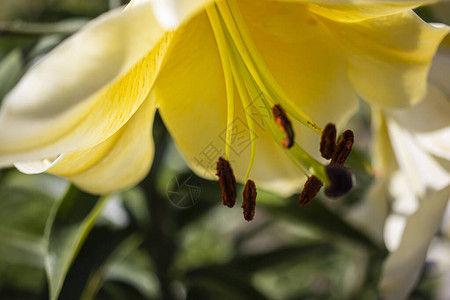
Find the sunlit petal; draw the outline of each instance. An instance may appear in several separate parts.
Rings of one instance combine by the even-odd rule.
[[[299,107],[316,121],[320,126],[324,126],[329,122],[333,122],[342,130],[341,125],[345,124],[349,117],[357,111],[358,107],[357,99],[346,73],[346,61],[339,48],[329,37],[327,30],[319,24],[315,15],[310,13],[306,5],[295,5],[291,3],[277,3],[267,1],[257,5],[244,2],[241,6],[243,15],[247,23],[253,39],[264,60],[277,81],[295,103]],[[312,132],[304,126],[299,126],[296,130],[297,136],[301,137],[300,144],[312,153],[317,153],[318,141]]]
[[[311,4],[309,7],[313,12],[332,20],[340,22],[355,22],[383,16],[391,15],[426,4],[432,1],[339,1],[334,1],[310,1],[318,4]]]
[[[103,194],[127,188],[136,184],[144,178],[148,172],[152,162],[154,149],[151,130],[153,122],[153,118],[156,108],[153,101],[148,98],[139,109],[125,125],[116,133],[95,147],[79,152],[65,154],[57,158],[54,162],[40,161],[16,164],[16,167],[23,172],[28,173],[34,173],[47,172],[68,178],[77,185],[83,189],[95,194]]]
[[[363,99],[373,104],[390,108],[408,106],[421,100],[426,91],[426,80],[431,60],[440,42],[449,30],[445,27],[437,28],[424,22],[412,12],[405,12],[397,14],[358,22],[346,23],[332,21],[326,18],[321,18],[322,22],[334,37],[336,42],[342,45],[342,50],[346,53],[348,61],[348,74],[356,90]]]
[[[119,130],[136,111],[147,96],[160,66],[170,36],[160,41],[166,34],[154,17],[150,6],[144,4],[138,9],[116,10],[103,16],[89,24],[86,28],[69,39],[30,70],[5,99],[2,108],[0,119],[0,165],[8,165],[14,162],[27,161],[55,156],[62,153],[80,151],[95,146]]]

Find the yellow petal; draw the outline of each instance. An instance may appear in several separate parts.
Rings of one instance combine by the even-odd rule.
[[[7,165],[13,162],[28,161],[58,155],[62,153],[81,151],[92,147],[106,139],[120,129],[134,113],[148,95],[161,63],[169,38],[156,20],[148,3],[125,10],[116,10],[95,20],[84,29],[70,38],[31,69],[5,99],[0,116],[0,165]]]
[[[377,17],[390,15],[406,11],[407,10],[415,8],[422,5],[431,3],[435,1],[358,1],[351,3],[346,3],[343,0],[343,4],[337,3],[325,3],[325,0],[324,3],[312,4],[309,7],[313,12],[329,19],[340,22],[352,22],[365,20]]]
[[[222,67],[215,39],[206,14],[201,13],[179,29],[174,37],[173,46],[168,54],[168,59],[155,84],[155,94],[158,102],[161,115],[168,129],[189,165],[198,175],[211,179],[216,178],[215,174],[216,162],[220,156],[224,156],[225,150],[226,110],[226,94]],[[283,154],[278,146],[269,137],[267,129],[263,136],[259,136],[257,140],[257,154],[254,172],[251,173],[252,178],[270,181],[273,188],[283,183],[292,184],[286,189],[296,189],[299,175],[299,171],[294,168],[292,162]],[[246,121],[242,107],[240,103],[236,103],[235,125],[236,135],[232,143],[231,163],[239,181],[243,181],[250,156],[250,141]],[[278,162],[273,161],[273,153],[280,158]],[[268,152],[271,156],[264,154]]]
[[[424,5],[435,3],[435,0],[406,1],[398,0],[387,0],[383,1],[379,0],[283,0],[277,0],[277,2],[291,2],[297,4],[309,4],[312,11],[330,19],[343,22],[348,21],[357,21],[396,13]],[[181,24],[183,21],[187,20],[196,13],[200,11],[206,6],[213,3],[213,0],[132,0],[129,5],[136,5],[146,2],[151,2],[160,19],[167,27],[174,28]],[[252,5],[260,1],[250,0],[244,1],[240,0],[241,3],[247,2]]]
[[[27,173],[34,173],[47,172],[68,178],[82,189],[95,194],[104,194],[128,188],[136,184],[144,178],[149,170],[153,159],[154,149],[152,138],[152,131],[153,117],[156,109],[154,103],[151,99],[147,99],[139,109],[132,117],[120,130],[100,144],[92,148],[79,152],[70,153],[59,156],[54,162],[38,161],[27,163],[19,163],[15,166],[21,171]]]
[[[357,99],[346,73],[346,61],[335,42],[329,39],[328,32],[319,24],[315,15],[309,12],[308,6],[300,4],[273,2],[245,2],[241,4],[241,9],[253,39],[261,55],[280,86],[301,109],[322,127],[332,121],[342,130],[341,126],[345,124],[349,117],[357,111],[358,107]],[[297,142],[312,154],[317,153],[318,141],[314,133],[310,130],[303,126],[298,126],[296,130]]]
[[[411,11],[359,22],[347,23],[337,22],[321,17],[321,22],[326,26],[334,40],[340,45],[347,56],[350,78],[360,96],[365,100],[373,104],[388,107],[404,107],[415,103],[422,99],[426,91],[426,80],[431,60],[441,40],[448,33],[448,28],[436,28],[424,22]]]
[[[223,74],[221,69],[220,60],[214,37],[205,13],[201,13],[176,31],[164,65],[155,84],[154,90],[161,115],[172,136],[193,168],[196,169],[194,163],[196,155],[200,154],[201,150],[211,142],[216,142],[221,131],[225,129],[226,119],[226,100]],[[212,161],[213,166],[218,158],[216,154]],[[218,146],[223,149],[223,142]]]

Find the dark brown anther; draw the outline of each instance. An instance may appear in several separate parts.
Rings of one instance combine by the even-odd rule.
[[[299,204],[304,206],[310,203],[314,198],[320,190],[323,185],[323,184],[318,178],[313,175],[309,177],[305,184],[303,189],[299,197],[299,201],[298,202]]]
[[[331,159],[332,158],[335,151],[336,145],[336,135],[337,133],[335,125],[331,123],[328,123],[324,129],[323,128],[320,144],[320,152],[323,158],[327,159]]]
[[[283,146],[287,149],[291,148],[294,144],[294,133],[292,125],[283,108],[278,104],[277,104],[272,107],[272,112],[275,119],[275,122],[279,125],[281,130],[285,132],[286,134],[282,141]]]
[[[216,175],[218,176],[222,192],[223,205],[225,205],[231,208],[235,205],[236,199],[236,180],[232,169],[230,164],[227,160],[222,157],[220,157],[217,163],[217,171]]]
[[[255,214],[256,200],[257,193],[255,184],[253,180],[247,180],[245,187],[242,194],[243,196],[243,202],[241,208],[243,208],[243,213],[245,220],[249,221],[253,220]]]
[[[346,130],[343,134],[338,144],[337,145],[331,161],[330,164],[333,164],[344,165],[352,150],[353,145],[354,141],[354,135],[352,131],[350,130]]]

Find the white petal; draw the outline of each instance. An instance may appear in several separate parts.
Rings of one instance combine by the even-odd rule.
[[[52,162],[46,161],[38,161],[15,164],[19,170],[26,173],[34,173],[47,172],[68,178],[82,189],[94,194],[105,194],[128,188],[135,185],[147,175],[153,159],[154,149],[152,134],[153,117],[156,109],[153,100],[149,98],[144,103],[128,122],[115,134],[95,147],[80,152],[63,154]]]
[[[384,239],[387,250],[394,251],[399,247],[406,223],[406,218],[403,216],[395,214],[392,214],[387,217],[386,222],[384,228]]]
[[[135,0],[129,5],[137,5],[141,3],[147,2],[151,3],[158,19],[160,22],[166,29],[171,30],[175,29],[188,19],[205,7],[207,5],[213,2],[213,0]]]
[[[419,210],[415,214],[408,218],[400,245],[396,251],[390,254],[383,267],[382,275],[379,287],[382,298],[387,300],[391,300],[405,299],[414,286],[418,278],[422,266],[425,259],[428,247],[433,237],[436,233],[441,223],[442,217],[450,195],[450,185],[445,188],[432,194],[426,199],[422,203]]]
[[[411,188],[417,196],[424,198],[428,188],[433,188],[437,190],[441,189],[450,183],[450,171],[443,165],[420,148],[411,133],[402,127],[391,118],[387,122],[390,136],[394,150],[401,168],[408,178]]]
[[[407,128],[415,137],[419,145],[428,152],[445,159],[450,160],[450,86],[447,79],[450,78],[450,48],[442,45],[434,59],[430,73],[428,93],[424,99],[417,105],[408,109],[392,111],[391,114],[401,126]]]
[[[388,212],[388,189],[389,177],[383,177],[376,180],[370,187],[363,201],[347,215],[347,218],[359,228],[367,233],[376,241],[380,244],[383,244],[383,228]]]

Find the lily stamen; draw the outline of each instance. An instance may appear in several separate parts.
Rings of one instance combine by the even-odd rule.
[[[256,200],[257,193],[255,184],[253,180],[247,180],[245,187],[242,194],[243,196],[243,202],[241,206],[243,209],[244,220],[250,221],[253,220],[255,214]]]
[[[298,203],[304,206],[310,203],[314,198],[320,190],[323,185],[323,184],[318,178],[314,176],[310,176],[306,182],[302,191],[299,197]]]
[[[225,205],[231,208],[235,205],[236,199],[236,180],[232,169],[230,164],[227,160],[222,157],[220,157],[217,163],[217,174],[216,174],[219,178],[219,180],[222,192],[223,205]]]
[[[330,123],[328,123],[324,129],[322,133],[320,144],[320,152],[322,156],[326,159],[331,159],[333,156],[335,152],[336,146],[336,128],[334,124]]]
[[[272,112],[275,119],[275,122],[279,125],[281,130],[285,132],[286,134],[282,141],[284,148],[288,149],[292,147],[294,143],[294,133],[292,125],[283,108],[278,104],[277,104],[272,107]]]
[[[346,130],[343,134],[338,144],[337,145],[330,164],[337,164],[341,165],[345,164],[345,163],[351,152],[353,147],[354,139],[354,135],[352,131],[350,130]]]

